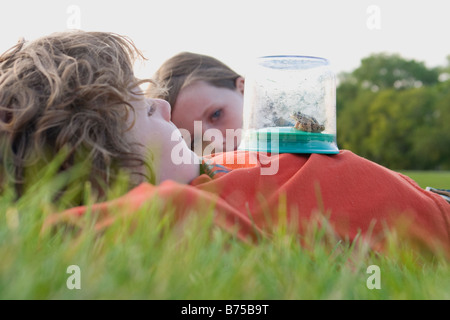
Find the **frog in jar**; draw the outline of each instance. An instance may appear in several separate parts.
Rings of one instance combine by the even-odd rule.
[[[293,113],[293,114],[289,116],[296,121],[294,128],[302,131],[316,133],[322,132],[325,128],[324,124],[319,124],[319,123],[314,117],[306,115],[299,111]]]

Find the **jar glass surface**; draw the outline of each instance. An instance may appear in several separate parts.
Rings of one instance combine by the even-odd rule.
[[[266,56],[257,59],[255,65],[250,69],[245,81],[243,129],[244,129],[244,139],[239,149],[277,152],[306,153],[338,153],[336,141],[336,87],[335,76],[327,59],[308,56]],[[276,146],[277,150],[273,150]]]

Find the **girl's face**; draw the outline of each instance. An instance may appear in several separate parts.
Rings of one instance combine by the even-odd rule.
[[[199,81],[192,84],[181,90],[177,98],[172,115],[172,120],[177,127],[189,131],[192,143],[194,141],[194,121],[201,121],[201,133],[202,137],[195,136],[195,140],[202,139],[202,151],[211,143],[211,139],[203,139],[205,132],[209,129],[217,129],[222,135],[222,139],[223,145],[221,147],[223,151],[229,151],[236,150],[240,142],[240,130],[242,129],[243,111],[243,103],[244,79],[240,77],[236,81],[237,89],[220,88],[209,84],[203,81]],[[228,146],[232,145],[232,150],[228,150],[226,143],[226,129],[239,130],[239,134]],[[196,133],[200,132],[198,122]],[[195,146],[191,145],[192,149]]]
[[[137,142],[141,145],[138,150],[139,153],[146,156],[152,164],[156,179],[155,183],[158,184],[166,180],[173,180],[182,183],[188,183],[193,179],[199,175],[199,164],[197,156],[192,152],[183,139],[180,132],[175,125],[171,122],[170,107],[169,103],[163,100],[146,98],[141,94],[135,95],[130,103],[134,108],[134,117],[131,111],[129,115],[128,122],[129,126],[134,122],[131,128],[126,133],[128,136],[129,141]],[[180,160],[182,156],[183,161]]]

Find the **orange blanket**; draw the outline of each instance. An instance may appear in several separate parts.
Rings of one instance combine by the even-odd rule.
[[[220,172],[213,177],[203,174],[186,186],[168,180],[157,187],[144,183],[120,198],[110,202],[95,204],[91,209],[99,213],[98,228],[104,228],[112,223],[121,215],[133,214],[137,208],[157,198],[171,203],[175,208],[176,219],[181,219],[194,208],[200,213],[214,205],[216,224],[228,230],[237,230],[240,238],[256,238],[260,232],[270,233],[273,227],[284,220],[295,227],[300,234],[304,233],[307,222],[317,214],[325,215],[338,236],[352,240],[359,232],[364,236],[371,235],[371,240],[381,236],[387,227],[400,231],[403,236],[413,239],[430,248],[441,247],[450,253],[450,205],[438,195],[422,189],[410,178],[369,161],[349,151],[342,150],[338,155],[313,154],[309,155],[281,154],[269,157],[267,155],[241,151],[209,157],[214,163],[222,163],[232,171],[226,173]],[[46,226],[64,221],[76,224],[78,217],[86,212],[87,207],[77,207],[49,217]],[[242,155],[246,157],[246,163],[240,163]],[[286,218],[280,220],[280,214]],[[121,207],[120,211],[112,209]]]

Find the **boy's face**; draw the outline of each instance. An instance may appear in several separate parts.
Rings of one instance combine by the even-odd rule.
[[[182,183],[188,183],[193,179],[199,175],[199,166],[197,157],[185,143],[178,128],[171,122],[170,109],[169,103],[165,100],[145,98],[142,94],[136,94],[130,103],[134,108],[135,113],[130,112],[128,123],[131,124],[134,117],[134,125],[126,133],[128,136],[129,141],[137,142],[143,146],[139,146],[139,152],[147,157],[152,165],[154,170],[156,180],[155,183],[159,184],[165,180],[173,180]],[[182,156],[184,161],[179,161]]]

